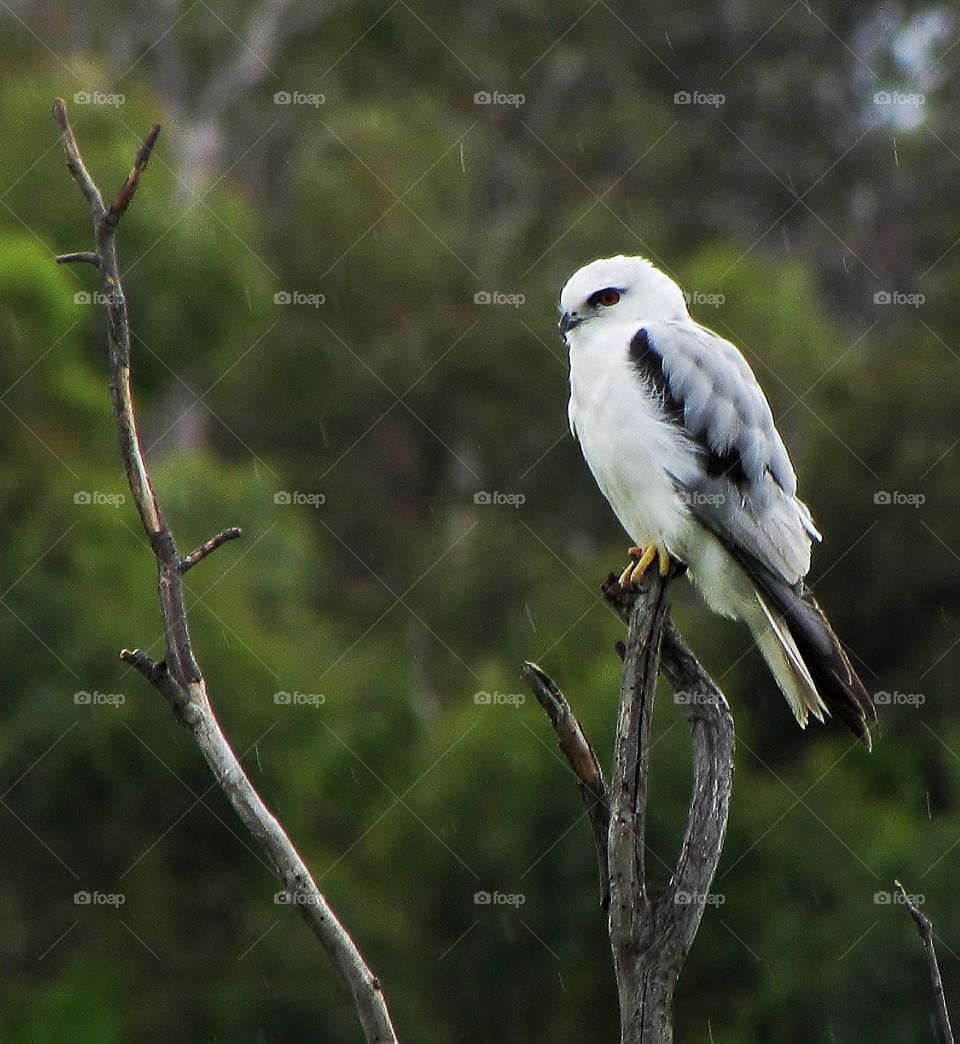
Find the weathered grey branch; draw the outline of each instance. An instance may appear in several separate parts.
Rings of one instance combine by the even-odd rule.
[[[648,894],[645,869],[646,817],[650,737],[661,643],[667,608],[667,582],[650,569],[635,595],[629,614],[611,783],[611,821],[609,839],[611,898],[608,927],[620,1002],[622,1044],[672,1040],[672,995],[682,958],[673,935],[661,923],[662,903],[655,903]]]
[[[733,718],[724,695],[703,669],[668,618],[661,651],[661,664],[691,730],[693,743],[693,784],[687,825],[676,869],[664,900],[686,911],[686,916],[676,925],[684,958],[693,942],[705,905],[710,900],[710,890],[723,847],[733,780],[735,737]]]
[[[733,723],[726,701],[669,624],[667,591],[670,580],[650,570],[636,592],[625,592],[611,575],[603,592],[628,623],[615,753],[610,844],[611,885],[610,934],[621,1006],[621,1040],[626,1044],[666,1044],[672,1040],[672,1001],[677,980],[699,926],[722,849],[732,783],[734,740]],[[644,858],[649,742],[657,676],[661,659],[693,734],[694,752],[692,796],[683,843],[671,881],[663,894],[654,899],[647,890]]]
[[[620,1002],[622,1044],[669,1044],[673,1038],[672,1000],[679,975],[700,923],[722,849],[728,815],[733,772],[734,726],[727,702],[668,621],[668,586],[676,571],[664,579],[651,569],[635,590],[623,590],[614,574],[603,585],[603,595],[627,624],[627,642],[618,645],[624,664],[620,694],[613,769],[607,799],[609,824],[605,847],[598,838],[602,887],[609,887],[608,927]],[[694,750],[692,795],[684,838],[670,883],[661,896],[650,895],[645,874],[645,835],[651,725],[656,684],[661,663],[691,729]],[[603,779],[593,749],[553,681],[540,668],[527,664],[522,673],[546,711],[583,791],[584,779]],[[596,837],[598,823],[591,817]]]
[[[934,943],[933,923],[921,912],[916,904],[906,892],[900,881],[896,880],[895,885],[917,928],[927,957],[933,988],[938,1021],[944,1044],[955,1044],[942,981]]]
[[[120,654],[164,695],[182,723],[189,727],[216,780],[245,825],[261,843],[285,885],[290,900],[313,931],[351,992],[366,1039],[371,1044],[394,1044],[397,1040],[380,984],[316,884],[304,862],[284,830],[257,793],[216,719],[191,643],[183,595],[183,573],[228,541],[241,535],[238,529],[226,529],[187,557],[181,559],[154,492],[140,439],[131,388],[129,318],[121,284],[115,245],[116,227],[132,200],[159,133],[158,125],[152,129],[139,150],[132,170],[109,208],[105,206],[100,192],[83,163],[62,99],[55,102],[52,111],[60,128],[68,169],[90,205],[94,226],[96,253],[63,255],[60,260],[82,260],[98,264],[107,316],[111,396],[123,464],[134,500],[158,566],[158,584],[165,635],[165,658],[158,663],[138,649]]]

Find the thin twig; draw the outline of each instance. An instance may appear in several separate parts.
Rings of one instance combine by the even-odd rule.
[[[594,835],[597,851],[600,882],[601,907],[606,911],[610,901],[609,868],[607,848],[610,817],[609,796],[598,759],[580,723],[573,714],[565,697],[550,677],[537,665],[528,661],[522,666],[520,674],[530,687],[549,719],[558,737],[559,746],[575,775]]]
[[[65,103],[59,97],[53,104],[53,115],[60,129],[66,155],[66,164],[72,176],[81,189],[91,209],[95,222],[102,218],[105,211],[100,192],[85,167],[75,140],[67,115]]]
[[[937,957],[935,949],[933,925],[930,919],[920,911],[917,905],[907,893],[899,880],[895,880],[895,885],[916,926],[926,953],[933,987],[937,1016],[944,1044],[955,1044]]]
[[[181,572],[185,573],[224,544],[242,536],[242,530],[238,527],[230,527],[215,536],[181,560]]]
[[[122,460],[133,498],[157,562],[159,594],[165,633],[165,657],[157,663],[140,650],[125,651],[120,655],[150,681],[173,706],[180,720],[189,726],[215,778],[246,827],[260,841],[286,887],[289,899],[315,934],[351,992],[368,1044],[396,1044],[396,1038],[379,979],[372,973],[346,929],[337,918],[287,834],[257,793],[216,719],[190,640],[182,583],[184,572],[224,543],[239,535],[239,530],[227,529],[182,560],[153,489],[138,430],[130,379],[130,330],[126,302],[122,290],[114,237],[119,220],[130,205],[160,130],[155,125],[139,150],[132,170],[109,209],[83,162],[62,100],[57,99],[52,110],[61,131],[68,169],[82,191],[92,213],[107,322],[112,401]]]
[[[100,257],[97,253],[82,251],[58,255],[55,259],[57,264],[78,263],[89,263],[99,268],[101,261]]]
[[[153,149],[160,132],[160,125],[154,125],[139,149],[132,170],[108,210],[107,219],[112,226],[116,225],[129,206],[139,184],[139,180],[149,161]]]

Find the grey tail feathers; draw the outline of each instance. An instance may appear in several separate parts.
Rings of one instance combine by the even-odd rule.
[[[824,713],[837,715],[868,749],[873,748],[870,728],[877,723],[876,708],[815,598],[799,584],[791,586],[755,560],[745,561],[744,556],[738,555],[738,559],[753,582],[763,612],[753,626],[754,637],[801,725],[806,725],[808,712],[822,720]]]

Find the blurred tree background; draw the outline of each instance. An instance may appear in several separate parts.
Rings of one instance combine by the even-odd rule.
[[[228,524],[246,536],[187,577],[195,643],[226,731],[381,978],[406,1041],[614,1040],[617,1009],[588,826],[549,729],[516,680],[523,658],[540,660],[567,692],[602,752],[611,748],[620,627],[597,593],[627,544],[566,430],[566,360],[555,326],[557,293],[570,272],[599,254],[645,253],[690,291],[693,315],[742,346],[767,391],[824,539],[810,579],[881,706],[882,735],[868,757],[836,723],[799,732],[743,629],[710,616],[684,583],[675,587],[675,619],[731,699],[740,739],[731,824],[716,891],[678,989],[679,1040],[934,1040],[928,972],[908,914],[889,901],[897,874],[936,922],[946,990],[960,1010],[960,797],[955,675],[960,654],[960,248],[959,25],[953,6],[886,2],[632,6],[622,2],[424,3],[357,0],[76,5],[14,0],[0,12],[0,411],[2,722],[0,733],[0,1038],[7,1041],[358,1040],[351,1002],[293,910],[273,902],[278,885],[162,701],[116,659],[120,646],[161,647],[153,567],[119,469],[106,386],[103,323],[90,270],[57,268],[53,254],[91,247],[88,211],[65,171],[49,103],[64,95],[85,157],[106,192],[121,183],[146,128],[164,123],[160,145],[118,241],[136,339],[135,383],[155,480],[184,552]],[[659,707],[651,831],[652,866],[669,863],[688,801],[689,740],[670,698]],[[479,892],[517,897],[511,904],[475,902]]]

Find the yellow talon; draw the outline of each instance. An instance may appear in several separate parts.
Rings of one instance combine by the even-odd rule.
[[[631,560],[621,574],[619,584],[625,588],[632,587],[641,579],[655,559],[658,561],[658,567],[661,576],[667,576],[670,570],[671,560],[669,552],[663,547],[652,542],[645,548],[633,546],[628,549]]]
[[[663,547],[658,546],[657,550],[659,563],[659,570],[661,577],[666,577],[670,571],[671,559],[669,552]]]
[[[620,576],[618,582],[621,587],[627,588],[632,584],[631,576],[636,564],[635,559],[640,559],[643,554],[643,548],[636,546],[631,546],[626,550],[630,560]]]

